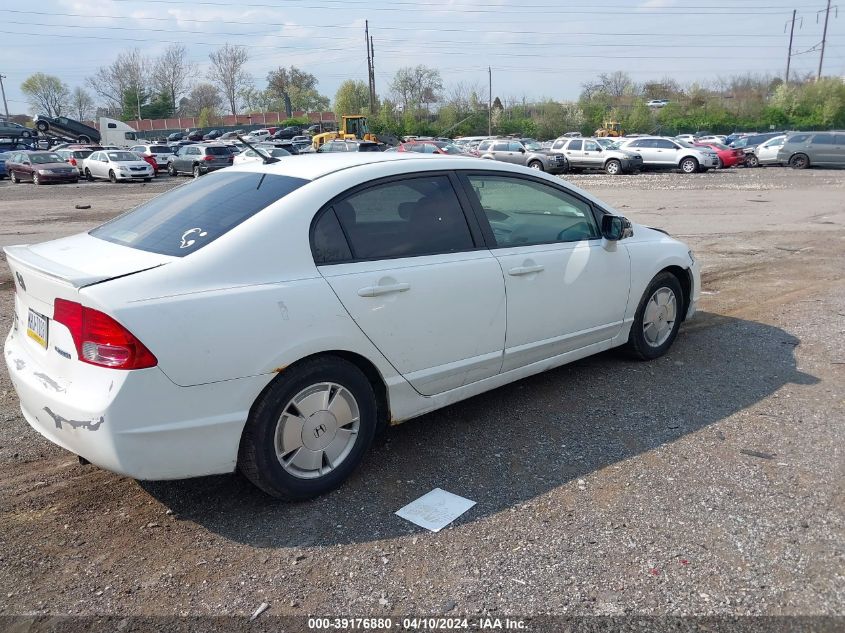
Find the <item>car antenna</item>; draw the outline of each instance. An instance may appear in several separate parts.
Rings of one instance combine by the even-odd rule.
[[[250,143],[245,140],[240,134],[236,134],[236,138],[244,144],[255,152],[257,156],[261,157],[264,163],[265,164],[269,164],[279,162],[279,158],[273,157],[265,154],[261,152],[254,146]]]

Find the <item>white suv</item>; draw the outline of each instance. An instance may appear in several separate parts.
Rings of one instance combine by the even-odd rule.
[[[679,169],[685,173],[704,172],[718,167],[718,155],[711,150],[701,147],[695,147],[685,142],[663,137],[639,137],[620,141],[620,149],[634,151],[642,156],[643,168],[670,169]]]
[[[359,463],[378,430],[537,373],[622,345],[640,359],[655,359],[670,349],[682,321],[694,314],[700,290],[699,265],[686,245],[657,230],[633,224],[594,197],[549,174],[506,163],[463,157],[353,152],[249,163],[227,168],[168,191],[93,230],[45,243],[4,248],[15,284],[14,319],[3,354],[26,421],[49,440],[103,468],[141,479],[171,479],[240,471],[264,491],[279,498],[308,498],[339,486]]]

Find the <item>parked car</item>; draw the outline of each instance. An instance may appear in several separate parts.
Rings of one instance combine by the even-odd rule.
[[[142,180],[146,182],[150,182],[155,173],[154,168],[137,154],[126,150],[101,150],[93,153],[84,160],[83,168],[86,179],[90,181],[97,179],[107,179],[113,183],[130,180]]]
[[[144,154],[136,152],[130,150],[130,152],[140,159],[147,163],[152,169],[152,174],[154,178],[157,174],[158,169],[159,171],[159,166],[154,156]]]
[[[84,159],[91,155],[94,150],[90,149],[74,149],[67,148],[54,150],[60,157],[77,170],[78,175],[84,175],[84,166],[83,168]]]
[[[643,160],[640,154],[634,151],[605,148],[598,142],[599,138],[578,138],[562,137],[555,140],[552,146],[553,152],[565,155],[571,170],[590,169],[600,169],[611,175],[640,171],[643,167]]]
[[[201,142],[205,134],[202,130],[198,129],[194,129],[196,130],[191,130],[186,133],[184,140],[188,140],[197,142]]]
[[[697,138],[697,142],[704,143],[708,143],[715,142],[727,145],[726,140],[727,137],[722,135],[704,135]]]
[[[712,149],[700,147],[695,147],[684,142],[662,137],[640,137],[642,138],[624,139],[617,145],[621,149],[635,151],[641,155],[644,167],[652,169],[679,169],[685,173],[694,173],[718,167],[718,156]]]
[[[697,141],[697,137],[693,134],[683,134],[675,136],[675,140],[684,142],[692,144]]]
[[[759,145],[747,154],[743,153],[746,167],[756,167],[760,165],[778,165],[782,164],[778,157],[778,153],[785,143],[786,135],[782,135],[770,139]]]
[[[769,132],[771,133],[752,134],[746,135],[734,140],[730,145],[730,147],[739,148],[745,150],[746,153],[750,153],[760,144],[770,139],[785,134],[782,132]]]
[[[8,176],[6,168],[6,161],[12,157],[13,152],[0,152],[0,180]]]
[[[49,132],[65,137],[69,137],[74,139],[81,143],[99,143],[101,139],[101,135],[98,129],[86,125],[78,121],[63,116],[53,117],[49,117],[42,115],[36,116],[35,125],[40,133],[45,135]]]
[[[168,173],[172,176],[183,174],[192,174],[196,179],[200,176],[232,165],[234,157],[228,148],[222,145],[189,145],[181,148],[168,165]]]
[[[267,164],[247,163],[177,187],[88,232],[45,243],[4,248],[15,284],[15,320],[3,354],[26,421],[51,441],[101,467],[139,479],[171,479],[239,471],[268,494],[289,500],[312,497],[338,487],[362,460],[378,430],[543,371],[621,345],[641,360],[659,358],[674,344],[681,322],[695,313],[700,291],[699,267],[688,246],[661,231],[635,225],[596,198],[549,175],[501,162],[455,157],[362,156],[350,153]]]
[[[778,152],[777,157],[778,162],[789,165],[796,169],[802,169],[813,166],[826,167],[845,167],[845,131],[832,131],[828,132],[797,133],[787,136],[783,145]]]
[[[283,139],[292,140],[295,136],[299,136],[303,134],[302,128],[298,126],[289,126],[284,128],[276,130],[272,137],[275,139]]]
[[[69,183],[77,183],[79,176],[77,170],[65,162],[63,158],[54,152],[48,151],[35,151],[23,152],[13,152],[12,157],[6,160],[6,170],[12,182],[17,183],[24,181],[30,181],[37,185],[60,182]]]
[[[400,144],[397,148],[397,152],[411,152],[427,154],[454,155],[467,155],[467,153],[462,149],[450,142],[422,140],[423,141],[413,141]]]
[[[31,139],[37,136],[36,130],[31,129],[10,121],[4,120],[0,120],[0,138],[6,138],[13,141],[21,139]]]
[[[670,101],[666,99],[653,99],[648,101],[646,105],[653,108],[660,108],[664,107],[670,103]]]
[[[252,131],[244,138],[248,141],[253,143],[258,142],[269,140],[272,136],[268,129],[260,129]]]
[[[208,141],[217,139],[222,136],[223,132],[217,129],[215,129],[203,135],[202,140]]]
[[[174,158],[174,152],[170,146],[159,144],[145,144],[132,146],[129,150],[139,154],[145,157],[152,157],[156,165],[156,171],[166,170],[169,163]]]
[[[292,155],[286,149],[271,147],[257,147],[256,150],[248,149],[234,157],[233,164],[236,165],[252,162],[263,162],[263,158],[259,154],[259,153],[266,157],[280,158]]]
[[[256,146],[261,147],[278,148],[283,149],[292,155],[297,155],[300,153],[298,149],[291,140],[273,139],[272,137],[266,141],[260,143]]]
[[[221,135],[218,139],[219,141],[223,141],[236,140],[239,133],[235,131],[229,131],[231,132],[226,132]]]
[[[554,174],[564,173],[569,170],[569,163],[563,154],[555,153],[551,150],[544,150],[538,147],[528,148],[519,141],[508,139],[491,139],[480,142],[476,150],[478,156],[484,159],[500,161],[525,166],[535,170],[548,172]]]
[[[291,142],[300,154],[304,151],[312,149],[311,145],[312,141],[310,136],[305,135],[299,135],[291,137]]]
[[[167,141],[170,142],[174,142],[178,141],[183,140],[185,136],[184,133],[180,132],[174,132],[176,133],[172,133],[167,136]]]
[[[364,141],[340,140],[335,140],[324,143],[319,149],[317,153],[355,152],[381,152],[383,148],[378,144],[374,142]]]
[[[699,147],[705,147],[710,149],[716,153],[718,158],[718,169],[734,167],[736,165],[740,165],[746,163],[746,153],[741,149],[731,148],[721,143],[714,141],[707,142],[699,141],[692,145]]]

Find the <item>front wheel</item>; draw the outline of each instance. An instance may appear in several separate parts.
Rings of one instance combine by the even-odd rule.
[[[535,160],[528,163],[528,167],[532,169],[540,171],[544,171],[543,164],[539,161]]]
[[[717,157],[717,169],[725,169],[724,164],[721,158],[719,157]]]
[[[281,499],[298,500],[317,496],[338,487],[360,463],[374,436],[377,424],[377,409],[374,391],[368,379],[358,367],[339,358],[323,357],[306,361],[283,372],[255,405],[244,430],[239,448],[238,468],[251,482],[271,496]]]
[[[622,169],[621,162],[615,159],[612,159],[607,161],[605,165],[605,170],[608,175],[617,175],[621,173]]]
[[[690,174],[694,173],[698,171],[699,164],[696,159],[691,157],[687,157],[682,160],[680,164],[680,169],[685,173]]]
[[[41,185],[42,184],[39,176],[37,172],[33,172],[33,184],[37,185]]]
[[[110,182],[114,184],[115,183],[117,182],[117,178],[115,173],[112,169],[109,172],[109,178]]]
[[[171,177],[175,177],[178,176],[178,172],[172,162],[168,164],[168,168],[167,169],[168,173]]]
[[[45,121],[40,121],[36,122],[36,127],[38,131],[45,133],[49,130],[49,124]]]
[[[809,165],[809,158],[804,154],[796,154],[791,158],[789,162],[790,166],[794,169],[806,169]]]
[[[642,360],[651,360],[663,355],[669,348],[676,337],[683,316],[682,312],[684,303],[682,288],[677,278],[669,272],[661,272],[652,280],[641,299],[634,318],[628,340],[628,349],[636,357]]]
[[[88,168],[85,168],[84,173],[85,179],[90,182],[94,182],[94,178],[92,174]]]
[[[759,166],[759,160],[757,156],[753,154],[747,154],[745,157],[745,163],[746,167],[751,168],[755,168]]]

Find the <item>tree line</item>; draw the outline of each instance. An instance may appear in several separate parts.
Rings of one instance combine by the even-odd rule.
[[[126,120],[141,118],[199,117],[200,126],[212,125],[221,113],[323,111],[333,107],[336,114],[368,114],[371,128],[378,133],[433,135],[484,135],[490,126],[493,133],[551,138],[565,132],[592,133],[609,121],[619,122],[626,132],[668,134],[706,130],[712,133],[759,129],[815,129],[845,127],[845,82],[836,76],[815,81],[811,76],[798,77],[786,84],[777,77],[747,74],[721,78],[707,84],[682,85],[671,77],[638,83],[624,72],[604,73],[582,85],[578,101],[562,102],[549,98],[527,100],[525,96],[496,96],[489,108],[486,87],[469,81],[446,85],[438,69],[422,65],[400,68],[389,82],[386,93],[371,104],[367,83],[352,79],[342,82],[332,99],[320,93],[316,76],[293,65],[270,70],[262,83],[245,70],[250,59],[248,48],[228,43],[209,54],[209,69],[203,76],[189,59],[185,45],[172,44],[157,58],[145,57],[138,48],[122,52],[111,64],[99,68],[82,86],[71,89],[60,78],[37,72],[21,85],[33,112],[54,116],[65,114],[83,120],[92,118],[97,112]],[[647,105],[651,99],[668,99],[668,106],[656,108]]]

